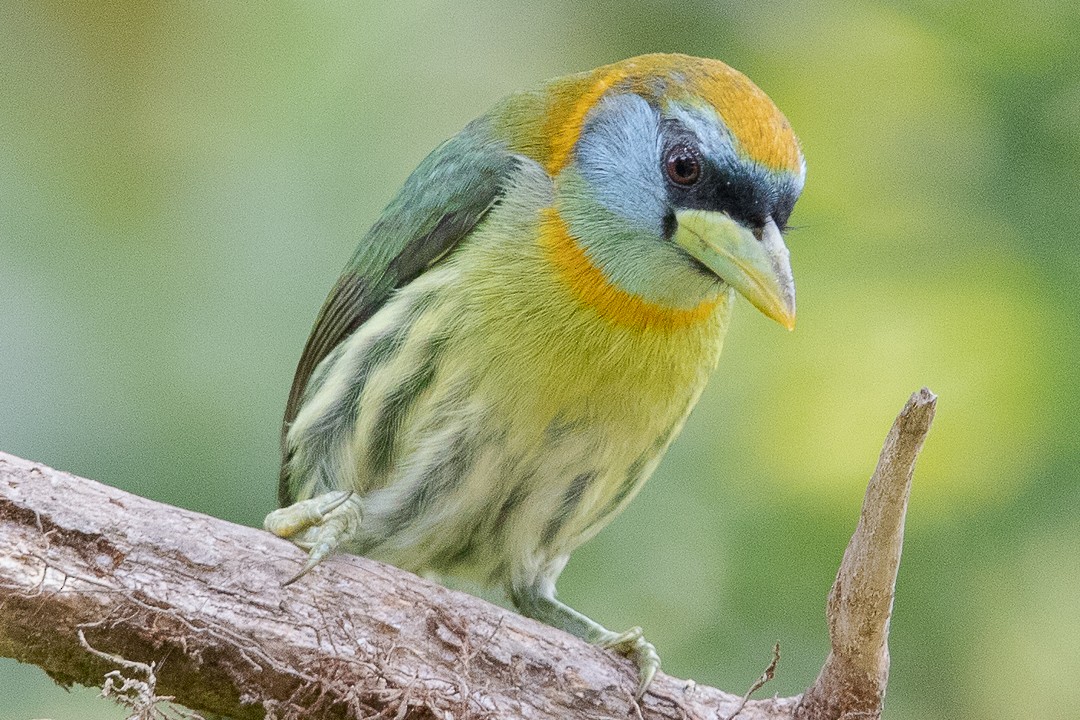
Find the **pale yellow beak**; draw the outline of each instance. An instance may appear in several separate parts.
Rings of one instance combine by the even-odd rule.
[[[792,331],[795,324],[795,289],[788,250],[774,221],[768,217],[759,239],[756,235],[723,212],[702,210],[683,210],[676,213],[677,227],[673,241],[737,291],[765,315]]]

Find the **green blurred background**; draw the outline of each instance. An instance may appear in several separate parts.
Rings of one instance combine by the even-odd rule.
[[[940,395],[938,417],[917,472],[891,635],[892,671],[886,719],[1073,718],[1080,703],[1080,387],[1077,383],[1080,266],[1072,239],[1080,222],[1080,11],[1076,2],[924,2],[724,3],[698,1],[597,3],[564,0],[525,7],[479,0],[373,5],[349,2],[5,2],[0,13],[0,448],[166,502],[255,526],[274,505],[280,417],[295,364],[315,313],[360,234],[423,155],[503,95],[547,78],[648,51],[678,51],[720,58],[749,74],[785,111],[803,141],[810,174],[789,235],[800,299],[799,329],[790,335],[742,304],[716,378],[655,477],[622,517],[574,556],[560,584],[562,598],[613,628],[642,624],[671,674],[742,692],[767,663],[774,639],[784,655],[768,693],[793,694],[810,684],[827,650],[823,605],[886,429],[910,393],[925,384]],[[85,689],[65,694],[35,668],[0,659],[0,718],[122,718],[123,713]]]

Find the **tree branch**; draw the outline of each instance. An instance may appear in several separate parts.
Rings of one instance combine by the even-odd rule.
[[[924,387],[911,397],[890,430],[865,496],[859,523],[847,548],[828,599],[827,612],[831,651],[816,681],[805,694],[795,713],[797,720],[850,717],[879,718],[883,704],[889,670],[888,635],[896,578],[901,556],[905,517],[915,463],[932,422],[936,406],[936,396]]]
[[[640,704],[635,703],[636,673],[629,661],[496,606],[364,558],[340,555],[294,586],[281,585],[305,560],[302,551],[270,534],[159,503],[0,452],[0,655],[39,665],[60,684],[102,685],[124,661],[152,668],[157,692],[195,710],[241,718],[509,718],[562,720],[640,717],[644,720],[708,718],[833,720],[856,713],[878,717],[888,672],[887,632],[912,467],[933,417],[934,396],[925,389],[913,396],[893,427],[868,490],[860,522],[845,556],[829,601],[828,616],[833,649],[815,685],[802,697],[753,700],[659,674]]]

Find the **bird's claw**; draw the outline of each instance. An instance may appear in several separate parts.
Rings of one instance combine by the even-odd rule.
[[[288,586],[310,571],[332,553],[340,545],[354,536],[359,529],[362,518],[362,512],[358,496],[350,491],[333,491],[271,512],[264,521],[264,528],[280,537],[288,539],[298,546],[309,551],[308,557],[300,571],[283,584]]]
[[[621,633],[612,633],[610,637],[602,639],[599,643],[602,647],[613,649],[627,656],[637,664],[639,672],[639,685],[635,698],[639,700],[646,692],[661,664],[660,658],[654,646],[645,639],[641,627],[635,627]]]
[[[352,493],[348,491],[335,491],[292,504],[269,513],[264,520],[264,528],[277,536],[288,539],[309,528],[322,522],[324,518],[348,499]]]

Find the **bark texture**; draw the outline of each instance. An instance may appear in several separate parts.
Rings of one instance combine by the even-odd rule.
[[[912,469],[933,415],[935,397],[925,389],[914,395],[895,422],[869,487],[859,524],[846,553],[827,606],[832,651],[816,683],[803,696],[755,700],[659,674],[640,704],[634,701],[637,673],[629,661],[486,602],[364,558],[342,555],[320,566],[298,584],[281,586],[305,561],[302,551],[270,534],[156,502],[0,452],[0,654],[40,666],[60,683],[118,687],[126,682],[148,699],[166,695],[192,710],[241,718],[396,718],[648,719],[835,720],[846,717],[879,717],[888,673],[887,634]]]

